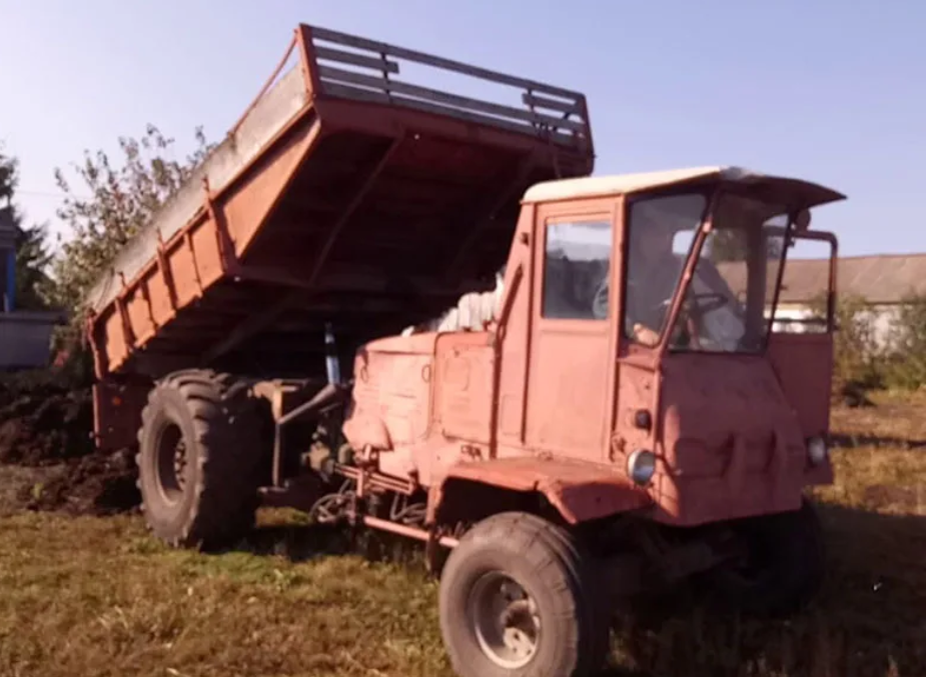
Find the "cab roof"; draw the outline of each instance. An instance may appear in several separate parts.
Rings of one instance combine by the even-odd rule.
[[[744,184],[765,184],[777,190],[787,189],[798,197],[806,208],[844,199],[845,195],[822,185],[793,178],[767,175],[736,166],[707,166],[662,171],[577,178],[548,181],[535,184],[526,191],[522,201],[526,203],[544,202],[633,193],[640,191],[712,180]]]

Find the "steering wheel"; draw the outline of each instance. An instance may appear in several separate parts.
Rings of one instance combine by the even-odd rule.
[[[687,328],[691,346],[697,349],[701,349],[701,326],[704,316],[727,305],[729,301],[726,295],[716,292],[702,292],[689,294],[684,300],[681,320]]]
[[[603,319],[607,317],[608,311],[609,289],[609,282],[606,277],[599,284],[594,295],[592,303],[592,312],[596,319]],[[651,306],[653,310],[661,308],[667,308],[671,302],[671,297]],[[628,284],[628,289],[634,288],[637,284],[632,282]]]
[[[704,292],[700,293],[695,293],[690,296],[690,300],[694,302],[694,304],[697,308],[697,311],[701,316],[719,309],[727,305],[729,300],[727,296],[718,292]],[[701,304],[702,299],[707,301]]]

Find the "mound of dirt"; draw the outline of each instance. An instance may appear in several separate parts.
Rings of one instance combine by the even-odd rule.
[[[140,500],[135,484],[136,471],[133,458],[127,450],[113,454],[103,454],[96,449],[92,439],[93,417],[91,389],[85,379],[76,379],[61,369],[0,376],[0,464],[41,469],[40,479],[18,489],[17,494],[20,508],[39,510],[62,510],[76,514],[109,514],[133,509]]]
[[[140,494],[136,484],[136,471],[133,456],[127,449],[110,455],[94,454],[69,461],[44,481],[20,488],[18,498],[22,507],[30,510],[61,511],[76,515],[110,515],[130,511],[139,506]]]
[[[0,409],[0,462],[29,466],[39,466],[88,455],[95,451],[91,435],[93,418],[92,403],[89,389],[67,390],[44,384],[41,388],[28,392],[4,393],[11,401]]]

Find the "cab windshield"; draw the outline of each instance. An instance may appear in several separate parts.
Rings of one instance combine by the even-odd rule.
[[[724,193],[717,202],[710,231],[697,254],[691,280],[668,338],[668,349],[675,351],[727,352],[758,352],[764,349],[770,325],[768,320],[784,252],[783,237],[766,233],[765,225],[787,225],[786,208],[748,196]],[[694,247],[708,207],[709,194],[689,193],[639,199],[630,205],[628,257],[624,331],[629,338],[644,345],[655,346],[666,331],[673,298],[682,281],[682,273]]]

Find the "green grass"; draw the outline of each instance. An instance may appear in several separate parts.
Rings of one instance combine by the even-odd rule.
[[[147,536],[138,518],[67,518],[51,515],[23,514],[0,520],[0,675],[102,675],[433,675],[448,674],[436,627],[435,583],[414,567],[369,562],[358,556],[321,557],[298,564],[283,556],[237,552],[215,556],[165,549]]]
[[[899,393],[883,392],[872,395],[877,407],[855,409],[838,408],[833,411],[832,426],[840,446],[834,455],[835,481],[833,485],[816,491],[819,498],[861,510],[889,514],[926,516],[926,393]]]
[[[426,575],[413,547],[394,558],[315,554],[312,533],[281,512],[262,513],[262,526],[242,551],[213,556],[165,548],[147,535],[139,517],[73,518],[51,514],[19,513],[0,518],[0,675],[54,677],[58,675],[267,676],[288,675],[451,676],[440,640],[437,617],[437,583]],[[818,490],[830,552],[829,578],[818,600],[806,612],[784,621],[758,621],[711,615],[680,594],[618,610],[613,637],[612,674],[700,675],[917,677],[926,674],[926,513],[921,488],[926,480],[926,396],[880,395],[876,409],[835,411],[834,425],[846,445],[835,452],[837,484]]]

